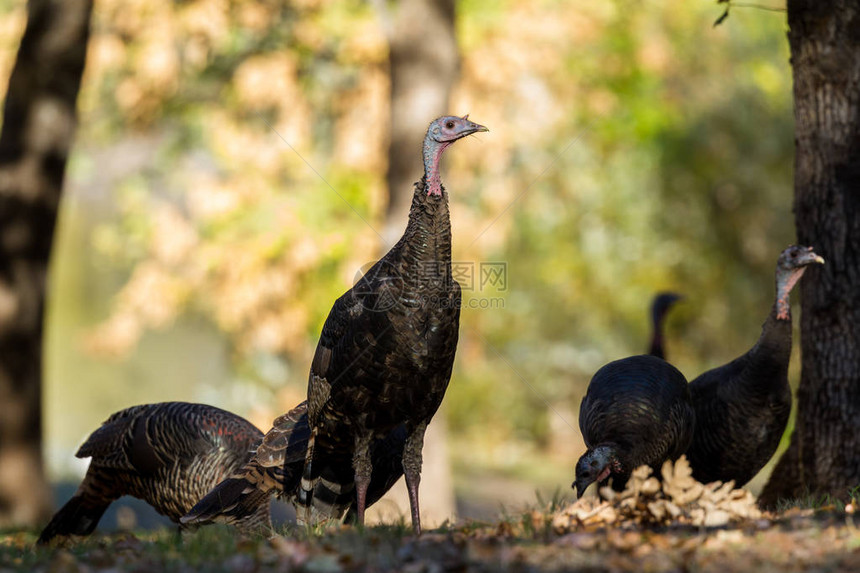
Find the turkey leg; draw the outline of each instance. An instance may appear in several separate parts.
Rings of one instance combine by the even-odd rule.
[[[425,433],[427,426],[426,422],[418,425],[407,438],[404,449],[402,462],[409,498],[412,522],[414,533],[420,535],[421,529],[418,492],[422,465],[422,453]]]
[[[353,467],[355,474],[355,482],[357,505],[357,524],[363,526],[366,506],[367,491],[371,480],[372,472],[372,465],[370,455],[370,444],[371,440],[369,436],[357,437],[353,459]]]

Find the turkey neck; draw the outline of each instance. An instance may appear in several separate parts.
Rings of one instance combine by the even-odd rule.
[[[760,348],[775,359],[787,365],[790,358],[792,339],[792,322],[790,306],[790,294],[793,288],[804,274],[805,267],[789,271],[777,270],[776,277],[776,295],[771,312],[764,324],[761,336],[753,351]]]
[[[763,325],[760,337],[756,344],[747,355],[748,359],[746,370],[749,374],[745,376],[746,380],[756,382],[755,386],[766,393],[775,384],[781,387],[787,378],[787,372],[791,353],[792,339],[792,325],[790,312],[786,318],[782,318],[783,309],[778,295],[770,313]]]
[[[401,275],[406,283],[418,288],[429,285],[444,286],[448,283],[432,280],[434,277],[449,278],[451,271],[451,235],[450,218],[447,193],[438,178],[438,171],[436,171],[437,192],[432,189],[428,190],[428,173],[416,184],[406,230],[394,249],[399,251],[402,260],[406,267]]]

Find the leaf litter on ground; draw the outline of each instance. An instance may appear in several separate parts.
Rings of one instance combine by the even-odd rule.
[[[662,467],[659,479],[646,469],[637,470],[623,493],[605,492],[606,501],[584,499],[560,509],[553,503],[493,522],[450,523],[416,538],[406,524],[373,527],[289,528],[270,538],[243,538],[226,526],[207,527],[179,536],[174,529],[141,533],[138,537],[128,533],[98,534],[51,548],[34,547],[36,532],[16,532],[0,536],[0,573],[23,571],[40,573],[146,571],[266,572],[285,571],[324,573],[371,571],[439,572],[448,571],[638,571],[675,572],[681,570],[718,573],[758,570],[785,573],[816,571],[860,571],[860,532],[854,524],[854,508],[792,509],[774,514],[760,511],[750,493],[727,484],[701,484],[692,479],[688,464],[684,460]]]
[[[721,527],[730,524],[738,524],[762,519],[765,515],[758,507],[754,496],[749,491],[734,487],[734,482],[717,482],[702,484],[694,479],[688,462],[684,455],[675,462],[666,461],[661,468],[661,480],[654,476],[651,467],[642,466],[634,470],[623,492],[617,492],[606,486],[599,491],[603,500],[592,498],[583,498],[555,513],[552,520],[553,529],[559,534],[616,525],[632,526],[672,526]]]

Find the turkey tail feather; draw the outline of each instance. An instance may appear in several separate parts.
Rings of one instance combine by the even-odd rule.
[[[78,493],[73,496],[55,515],[39,536],[37,544],[42,545],[47,543],[56,536],[88,535],[93,532],[102,516],[112,500],[96,500],[89,498],[84,494]]]
[[[268,516],[269,492],[259,489],[256,485],[243,477],[232,477],[224,480],[214,489],[197,503],[186,515],[180,518],[180,524],[185,525],[200,525],[211,522],[225,523],[236,525],[239,529],[246,532],[259,531],[271,526]]]
[[[315,444],[315,435],[313,432],[308,441],[305,462],[298,492],[297,519],[300,523],[309,524],[313,522],[312,515],[313,494],[316,481],[313,476],[313,460]]]

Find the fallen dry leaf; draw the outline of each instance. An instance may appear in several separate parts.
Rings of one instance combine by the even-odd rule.
[[[662,481],[653,476],[650,466],[642,466],[634,470],[624,492],[616,492],[607,487],[600,490],[603,501],[584,498],[558,511],[553,517],[552,524],[555,531],[561,533],[575,531],[584,527],[605,526],[621,522],[649,525],[690,525],[708,527],[718,527],[749,520],[759,520],[763,516],[756,504],[754,496],[747,490],[733,488],[735,482],[702,484],[695,480],[687,459],[683,456],[675,462],[666,461],[661,468]]]

